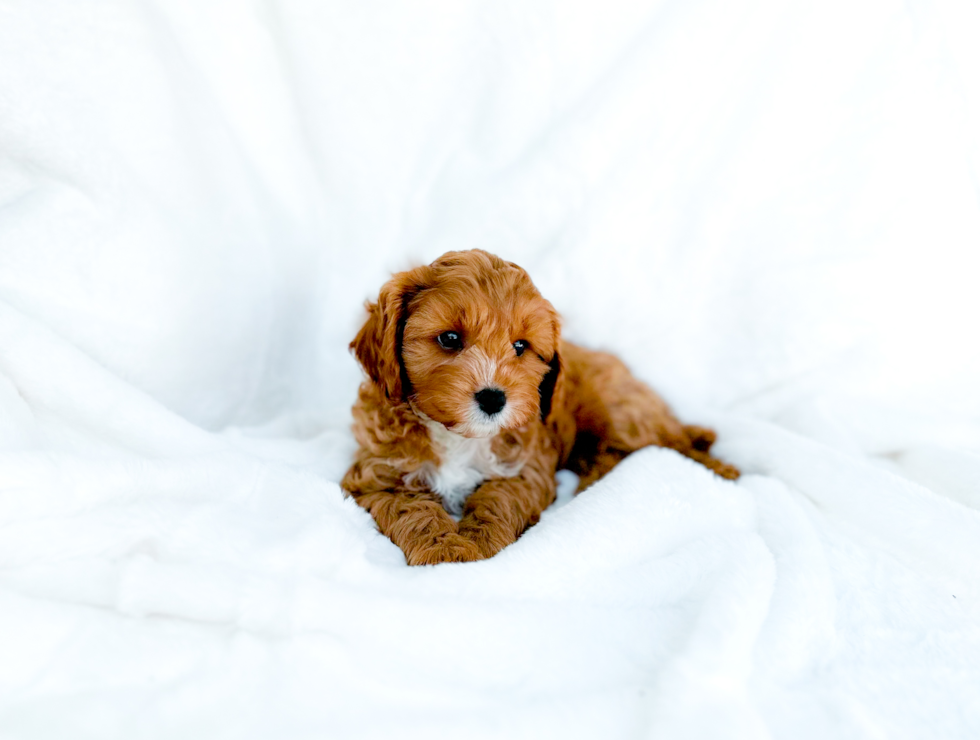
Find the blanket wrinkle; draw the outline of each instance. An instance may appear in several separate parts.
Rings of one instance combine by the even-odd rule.
[[[755,661],[766,667],[765,672],[781,683],[791,683],[828,660],[834,651],[837,637],[835,625],[837,611],[832,572],[823,545],[811,525],[807,509],[813,510],[812,504],[778,481],[755,477],[745,483],[754,490],[759,508],[759,533],[770,549],[776,568],[774,588],[765,625],[766,639],[757,643]]]

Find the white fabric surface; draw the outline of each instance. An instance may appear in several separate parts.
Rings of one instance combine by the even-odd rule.
[[[345,738],[349,737],[976,738],[980,735],[980,346],[980,258],[980,10],[944,0],[831,2],[361,2],[188,0],[89,3],[0,1],[0,736],[7,738]],[[564,316],[567,337],[618,352],[689,421],[717,426],[717,452],[746,473],[735,485],[666,450],[644,450],[580,497],[561,500],[517,543],[488,562],[413,569],[336,486],[353,450],[348,411],[361,375],[346,349],[363,309],[391,270],[474,246],[522,263]]]

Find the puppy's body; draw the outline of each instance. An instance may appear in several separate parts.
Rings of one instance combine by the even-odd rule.
[[[353,411],[358,453],[341,486],[373,515],[381,531],[403,550],[410,565],[488,558],[515,540],[555,498],[555,470],[567,467],[580,476],[580,490],[596,481],[633,450],[654,444],[673,448],[728,478],[738,478],[738,470],[708,455],[715,434],[709,430],[680,424],[663,401],[612,355],[588,350],[560,340],[558,317],[521,268],[479,250],[448,253],[431,265],[395,275],[385,286],[352,347],[370,377],[361,387]],[[449,513],[462,514],[458,524]]]

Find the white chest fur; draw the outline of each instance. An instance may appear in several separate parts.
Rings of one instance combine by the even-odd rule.
[[[515,476],[520,470],[521,465],[509,465],[500,461],[491,449],[492,438],[467,438],[449,431],[441,424],[426,418],[425,422],[434,448],[440,460],[438,466],[426,465],[419,472],[432,490],[440,495],[448,512],[456,516],[461,515],[466,498],[484,481],[491,478]]]

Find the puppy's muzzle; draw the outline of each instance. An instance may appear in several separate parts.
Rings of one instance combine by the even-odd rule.
[[[479,406],[480,410],[489,416],[493,416],[500,412],[506,404],[506,396],[504,392],[498,389],[486,388],[475,393],[475,398]]]

